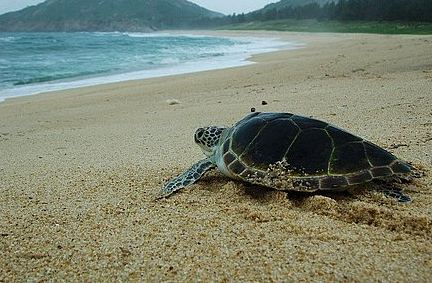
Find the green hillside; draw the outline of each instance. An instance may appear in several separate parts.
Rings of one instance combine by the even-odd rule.
[[[185,0],[49,0],[36,6],[29,7],[20,11],[10,13],[0,16],[0,30],[3,31],[146,31],[171,28],[183,28],[189,26],[190,21],[203,17],[218,17],[223,15],[208,10]]]
[[[324,5],[328,3],[333,2],[337,3],[339,1],[337,0],[281,0],[281,1],[274,3],[266,5],[265,7],[255,12],[263,12],[274,9],[283,9],[292,6],[292,7],[297,6],[303,6],[309,4],[316,3],[320,5]]]

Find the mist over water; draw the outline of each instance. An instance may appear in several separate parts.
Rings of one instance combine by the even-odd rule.
[[[161,34],[127,33],[114,32],[110,33],[0,33],[0,101],[8,98],[64,89],[143,78],[147,78],[221,68],[243,65],[251,63],[244,60],[253,54],[271,51],[281,47],[288,48],[288,44],[275,39],[261,38],[240,38]]]

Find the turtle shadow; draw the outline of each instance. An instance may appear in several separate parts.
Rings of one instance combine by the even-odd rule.
[[[233,182],[234,186],[230,188],[233,189],[238,193],[243,194],[253,200],[263,202],[270,200],[272,195],[276,190],[262,186],[254,184],[239,181],[225,176],[221,173],[214,173],[205,176],[202,180],[202,184],[205,184],[205,190],[212,191],[219,191],[225,187],[228,183]]]
[[[369,191],[377,191],[381,182],[371,182],[367,188],[364,186],[353,186],[349,188],[337,190],[319,190],[312,192],[306,192],[291,190],[278,190],[255,184],[234,180],[225,176],[221,173],[216,171],[205,176],[201,181],[204,185],[204,189],[210,191],[215,192],[230,182],[233,182],[238,192],[243,194],[253,200],[260,202],[265,202],[274,201],[275,198],[281,199],[281,193],[283,198],[286,198],[294,207],[301,208],[305,201],[315,196],[325,197],[340,202],[353,202],[363,198],[361,197]]]
[[[313,192],[303,192],[291,190],[278,190],[254,184],[241,183],[244,189],[244,193],[254,200],[265,201],[271,200],[275,193],[280,194],[285,194],[285,198],[292,203],[294,207],[301,207],[304,201],[314,196],[321,196],[333,199],[334,200],[339,201],[343,200],[348,201],[352,201],[356,199],[356,196],[352,194],[349,190],[336,191],[328,191],[320,190]]]
[[[255,201],[264,202],[273,201],[277,193],[280,200],[280,194],[284,194],[286,199],[293,204],[294,207],[301,207],[304,201],[314,196],[321,196],[330,198],[339,201],[354,201],[357,197],[350,190],[332,191],[319,190],[314,192],[303,192],[291,190],[278,190],[255,184],[234,180],[218,172],[212,172],[204,177],[201,181],[204,185],[204,189],[210,191],[216,191],[230,182],[234,182],[236,188],[246,196]]]
[[[262,186],[260,186],[255,184],[243,183],[239,183],[243,186],[243,190],[246,195],[255,200],[262,200],[260,201],[268,200],[274,192],[276,190]]]
[[[302,201],[308,198],[315,196],[321,196],[330,198],[336,200],[336,201],[341,200],[354,200],[356,197],[349,190],[333,191],[318,190],[314,192],[307,192],[291,191],[287,191],[287,198],[292,201],[294,202],[298,201]]]

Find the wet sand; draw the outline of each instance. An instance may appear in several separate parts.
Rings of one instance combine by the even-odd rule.
[[[0,105],[0,282],[101,282],[359,282],[428,282],[432,273],[432,90],[432,36],[407,36],[247,32],[216,32],[225,35],[274,37],[305,44],[302,48],[257,55],[252,58],[257,64],[243,67],[90,87],[7,100]],[[399,204],[374,192],[378,185],[366,184],[344,193],[319,193],[311,195],[270,190],[228,179],[215,170],[194,185],[166,199],[155,202],[153,196],[158,188],[204,157],[192,140],[196,127],[211,125],[231,125],[249,113],[252,106],[258,111],[296,113],[325,120],[376,143],[415,165],[423,176],[408,184],[400,185],[413,201],[407,204]],[[177,104],[166,103],[169,99],[181,102]]]

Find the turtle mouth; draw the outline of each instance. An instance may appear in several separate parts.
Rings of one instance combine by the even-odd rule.
[[[207,147],[203,145],[199,144],[200,147],[205,156],[209,157],[213,155],[213,150],[211,150]]]

